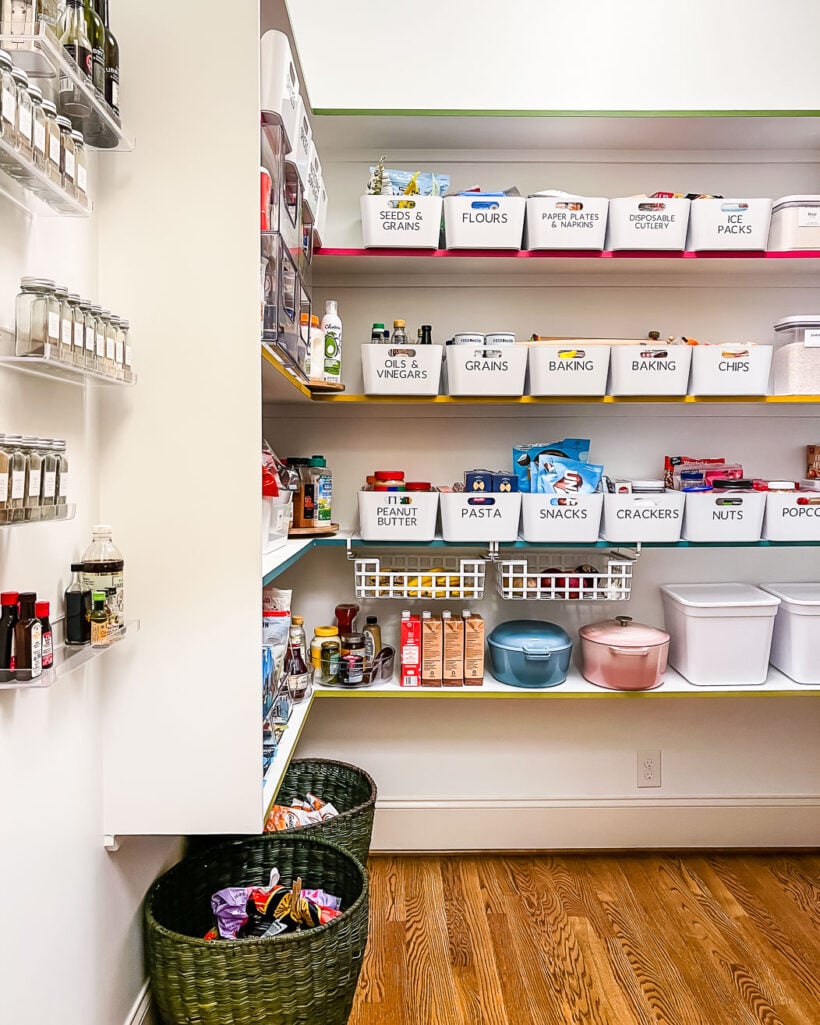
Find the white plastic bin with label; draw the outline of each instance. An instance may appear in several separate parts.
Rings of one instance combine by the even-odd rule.
[[[614,396],[638,396],[685,395],[687,391],[692,354],[692,347],[687,345],[664,346],[650,341],[640,345],[618,345],[612,347],[610,358],[610,393]]]
[[[789,195],[776,200],[773,207],[768,247],[769,251],[800,251],[820,249],[820,195]]]
[[[736,199],[695,199],[691,205],[686,249],[693,251],[765,251],[767,247],[773,200],[766,198]]]
[[[407,248],[436,249],[439,243],[443,200],[439,197],[412,196],[414,197],[363,195],[360,200],[361,215],[363,231],[363,244],[365,248]]]
[[[364,541],[408,541],[427,542],[435,539],[440,495],[436,492],[382,492],[360,491],[358,497],[360,533]]]
[[[547,250],[604,250],[609,202],[607,198],[552,196],[530,196],[526,202],[525,248],[532,251]]]
[[[685,494],[685,508],[682,532],[682,538],[689,541],[710,543],[755,542],[760,540],[766,503],[766,492],[741,493],[728,491],[722,492],[689,492]]]
[[[566,339],[557,344],[531,343],[529,353],[529,393],[534,396],[566,395],[571,396],[602,396],[606,394],[610,357],[610,346],[606,344],[591,344],[591,340],[577,339]]]
[[[311,138],[308,166],[308,180],[304,192],[305,198],[312,223],[316,222],[318,216],[322,175],[321,167],[315,143]]]
[[[803,491],[794,493],[784,492],[769,492],[766,499],[766,509],[762,534],[764,539],[772,541],[816,542],[820,541],[820,492]]]
[[[479,543],[494,541],[501,542],[512,542],[518,540],[521,500],[521,493],[496,493],[479,495],[466,493],[441,493],[440,499],[442,534],[445,541]]]
[[[777,323],[775,329],[778,339],[773,359],[773,389],[775,395],[820,395],[820,314],[790,316]]]
[[[446,249],[520,249],[522,243],[526,201],[525,197],[487,196],[476,195],[472,196],[447,196],[444,200]]]
[[[328,203],[328,197],[326,187],[323,178],[320,180],[319,195],[319,205],[316,220],[314,224],[314,246],[319,249],[323,243],[325,235]]]
[[[475,348],[467,345],[447,345],[445,353],[446,392],[452,396],[522,396],[524,392],[528,351],[527,344],[517,344]]]
[[[682,492],[668,491],[664,494],[651,495],[631,494],[622,495],[604,494],[601,537],[607,541],[615,543],[654,542],[668,543],[680,541],[685,496]]]
[[[771,345],[731,343],[723,345],[701,345],[693,347],[690,395],[701,396],[764,395],[768,392],[773,350]]]
[[[365,343],[361,346],[364,389],[366,395],[395,395],[438,396],[444,345],[414,345],[397,347],[392,344]]]
[[[297,137],[300,93],[298,77],[287,37],[281,31],[269,30],[262,35],[260,47],[261,101],[262,122],[279,123],[284,128],[286,139],[285,151],[292,149]]]
[[[607,250],[683,251],[685,247],[690,207],[689,199],[662,199],[628,197],[610,199],[607,238]]]
[[[298,108],[296,124],[296,138],[292,141],[291,150],[286,158],[295,165],[300,180],[303,193],[308,189],[308,175],[312,137],[312,131],[309,117],[301,96],[298,101]]]
[[[706,583],[661,586],[667,628],[670,635],[669,663],[691,683],[697,686],[723,687],[763,685],[767,678],[774,623],[780,599],[754,586],[740,583]]]
[[[522,493],[521,497],[522,505],[522,536],[527,542],[542,543],[594,543],[598,541],[604,497],[602,493],[571,495]]]
[[[817,657],[817,638],[820,627],[820,583],[768,583],[760,585],[761,589],[781,600],[775,619],[770,663],[798,684],[820,686],[820,661]]]

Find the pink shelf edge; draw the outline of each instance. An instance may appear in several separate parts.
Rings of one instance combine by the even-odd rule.
[[[432,250],[408,248],[342,248],[322,247],[315,250],[314,257],[380,257],[455,258],[548,259],[750,259],[820,259],[820,250],[768,251],[672,251],[551,250],[545,251],[505,250]]]

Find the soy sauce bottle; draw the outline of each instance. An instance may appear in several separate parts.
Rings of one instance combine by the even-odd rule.
[[[76,563],[71,565],[71,570],[74,575],[72,582],[65,592],[65,643],[69,646],[83,646],[90,643],[90,629],[91,591],[83,586],[80,575],[83,571],[83,563]]]
[[[19,594],[15,592],[4,592],[0,597],[0,682],[11,682],[14,678],[14,632],[18,617],[18,610]]]
[[[42,627],[35,610],[37,597],[35,592],[20,593],[20,617],[15,626],[15,677],[18,681],[29,682],[39,678],[42,673]]]

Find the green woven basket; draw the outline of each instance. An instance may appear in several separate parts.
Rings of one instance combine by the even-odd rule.
[[[326,759],[299,759],[291,762],[278,791],[276,804],[290,805],[293,800],[310,792],[333,804],[340,814],[326,821],[273,834],[281,836],[295,835],[316,837],[338,845],[366,865],[370,849],[377,793],[376,783],[364,770],[350,764]]]
[[[145,900],[146,957],[155,1001],[164,1025],[330,1025],[346,1025],[351,1011],[367,939],[368,919],[368,888],[366,872],[361,863],[340,848],[312,836],[281,833],[255,837],[215,847],[198,856],[185,859],[155,882]],[[306,887],[321,888],[342,898],[343,915],[326,925],[266,939],[206,942],[202,937],[214,923],[209,900],[214,892],[227,886],[267,885],[271,868],[278,867],[284,883],[300,877]]]

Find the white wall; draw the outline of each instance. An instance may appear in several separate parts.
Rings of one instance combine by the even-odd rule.
[[[782,0],[776,6],[764,0],[691,1],[685,8],[639,0],[614,5],[608,0],[578,0],[570,6],[541,0],[519,0],[502,8],[488,0],[419,0],[410,11],[387,11],[366,0],[287,0],[313,109],[387,110],[624,110],[802,110],[820,107],[820,84],[815,69],[813,42],[820,27],[820,12],[813,0]]]

